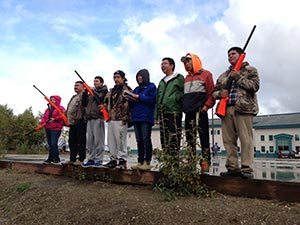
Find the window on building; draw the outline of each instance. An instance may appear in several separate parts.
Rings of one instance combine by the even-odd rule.
[[[131,134],[129,133],[128,137],[129,135],[129,138],[131,138]]]
[[[274,146],[269,146],[269,151],[270,153],[274,153]]]
[[[295,140],[298,141],[300,140],[299,135],[297,133],[295,136]]]
[[[217,130],[217,135],[220,135],[220,130]]]
[[[260,136],[261,141],[265,141],[265,136],[263,135]]]
[[[262,153],[266,152],[265,146],[261,146],[261,152],[264,152]]]
[[[269,141],[273,141],[273,135],[269,135]]]

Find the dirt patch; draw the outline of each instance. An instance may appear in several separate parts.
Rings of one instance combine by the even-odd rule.
[[[152,187],[123,185],[112,184],[103,182],[78,181],[70,178],[35,174],[27,174],[15,173],[8,170],[0,170],[0,224],[123,224],[221,224],[300,224],[300,203],[292,203],[236,197],[217,194],[213,197],[198,199],[194,197],[183,197],[177,200],[167,202],[162,194],[153,190]]]

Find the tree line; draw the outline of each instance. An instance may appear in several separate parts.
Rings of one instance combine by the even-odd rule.
[[[28,135],[27,134],[35,128],[38,124],[42,115],[41,111],[37,117],[35,117],[32,111],[32,107],[30,107],[23,112],[23,113],[18,115],[14,115],[13,110],[9,108],[7,104],[5,105],[0,105],[0,150],[3,152],[9,150],[15,150],[20,153],[32,152],[36,152],[40,151],[45,150],[44,144],[45,142],[45,134],[43,129],[33,132]]]

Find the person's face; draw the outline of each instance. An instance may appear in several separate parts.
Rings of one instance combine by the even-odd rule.
[[[237,62],[239,58],[240,54],[235,50],[231,50],[228,54],[228,60],[230,64],[234,66]]]
[[[137,78],[137,80],[139,84],[143,83],[143,77],[140,75],[138,75]]]
[[[75,83],[74,87],[74,91],[77,93],[81,93],[84,89],[82,84],[80,83]]]
[[[55,105],[56,101],[55,98],[51,97],[50,99]]]
[[[119,74],[115,74],[114,77],[114,81],[116,85],[120,86],[124,84],[124,80]]]
[[[184,62],[185,67],[188,72],[192,72],[193,70],[192,59],[186,59]]]
[[[95,88],[99,88],[102,87],[103,83],[98,79],[94,79],[94,86]]]
[[[166,74],[166,75],[170,75],[173,74],[173,70],[171,69],[173,69],[173,65],[170,64],[168,60],[163,60],[161,64],[161,68],[162,72]]]

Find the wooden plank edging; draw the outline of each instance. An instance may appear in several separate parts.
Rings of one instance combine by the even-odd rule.
[[[87,168],[70,166],[65,164],[61,165],[46,165],[35,163],[22,162],[16,161],[0,160],[0,168],[4,169],[6,168],[14,171],[26,173],[36,173],[47,174],[80,178],[81,175],[85,177],[81,177],[88,180],[100,180],[115,183],[137,184],[142,185],[153,185],[157,183],[162,175],[159,171],[146,171],[126,170],[102,168],[97,168],[91,167]],[[300,202],[300,183],[265,180],[260,180],[256,179],[248,180],[240,178],[227,178],[216,176],[201,175],[201,181],[210,189],[228,195],[239,196],[263,199],[272,199],[281,201]]]

